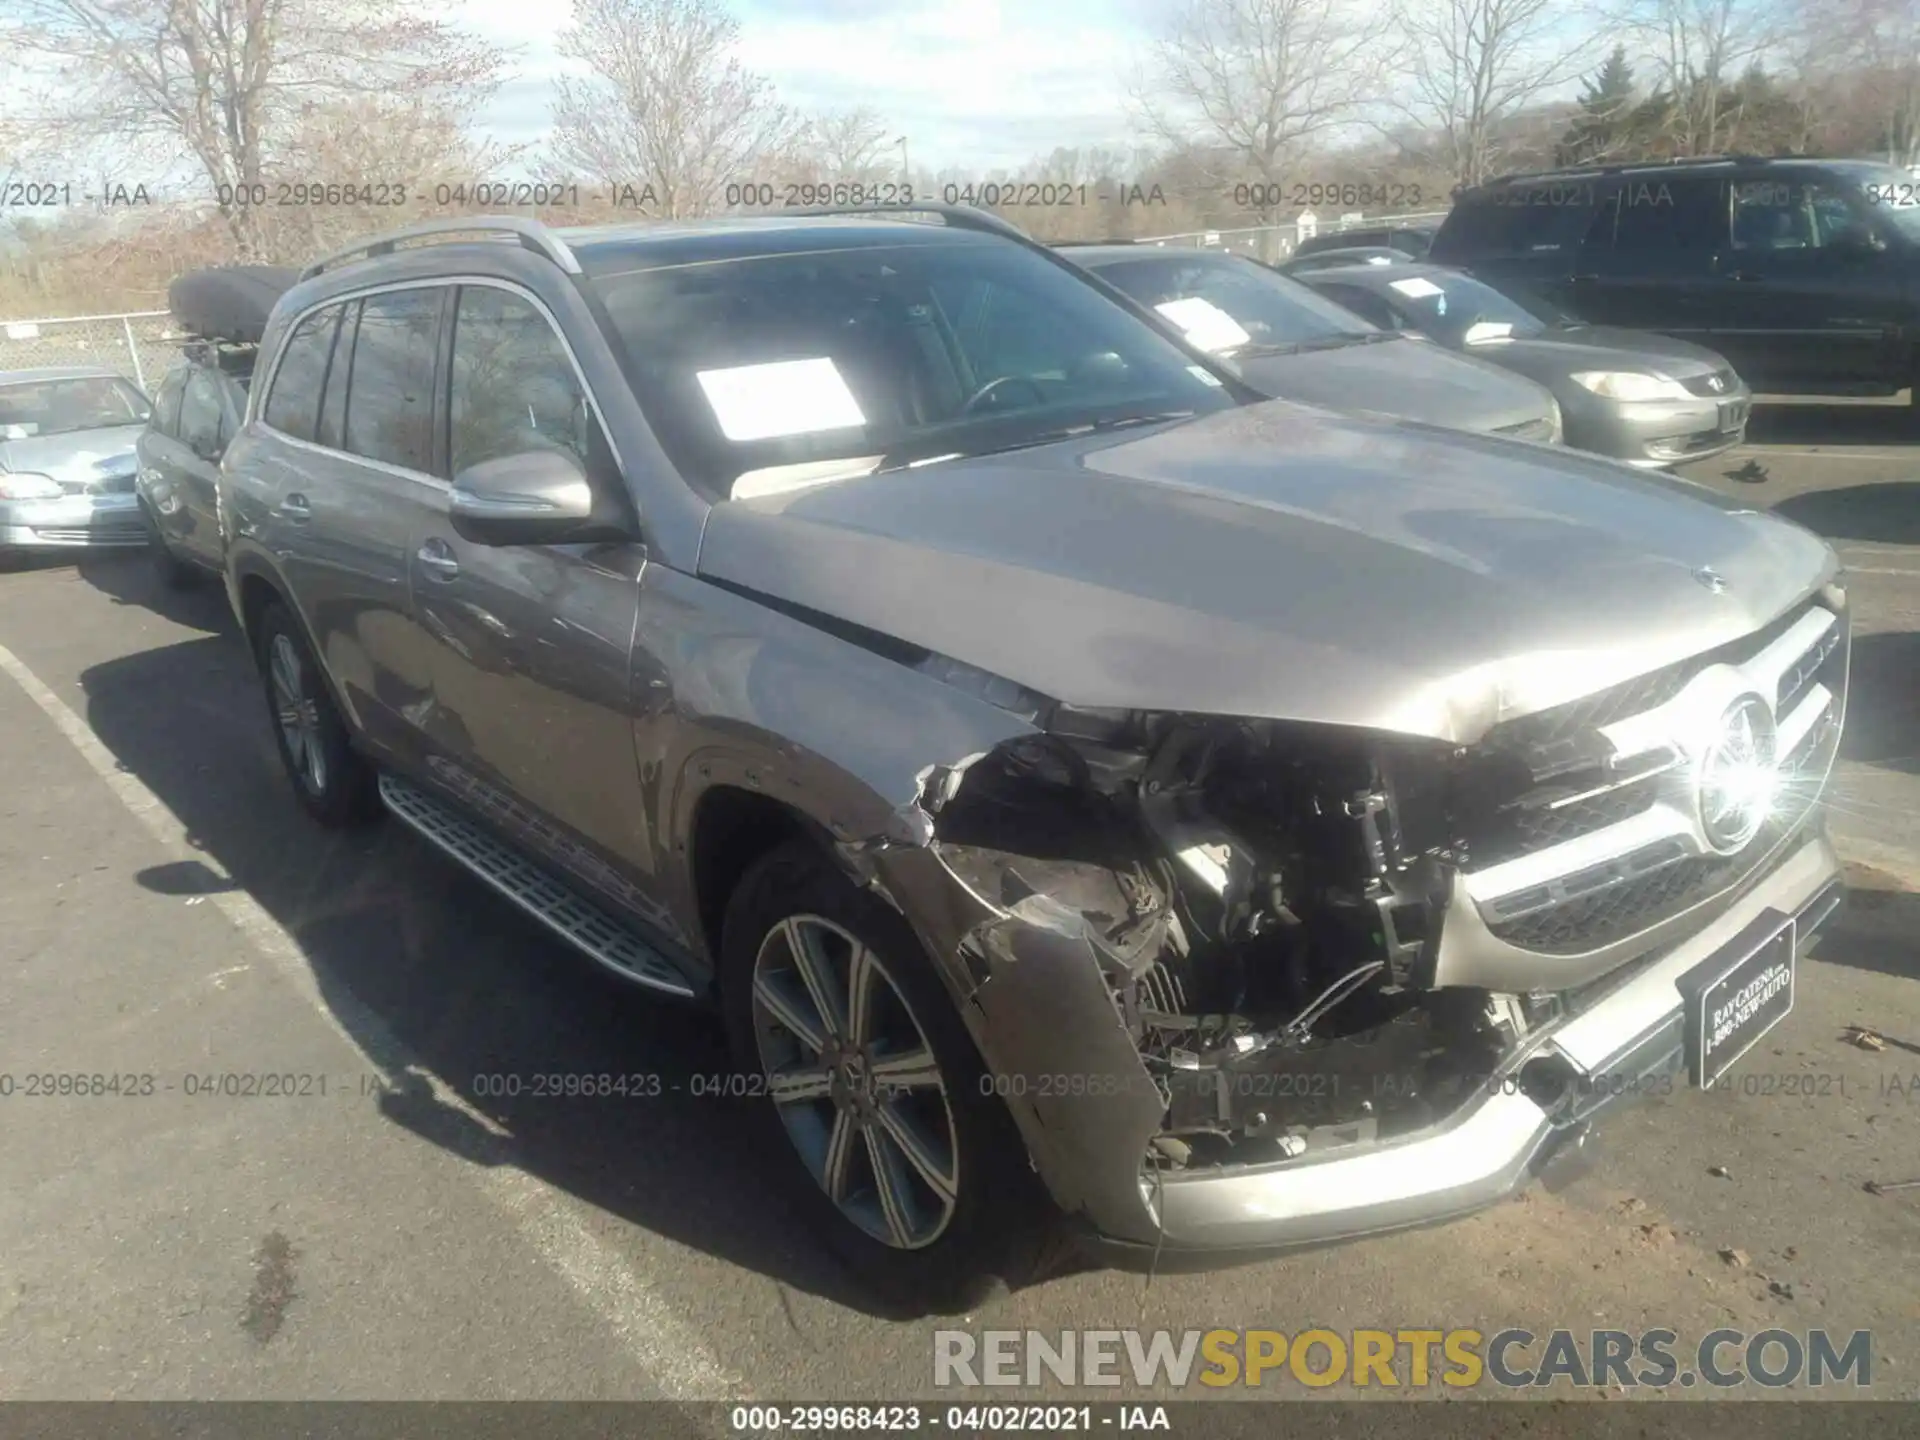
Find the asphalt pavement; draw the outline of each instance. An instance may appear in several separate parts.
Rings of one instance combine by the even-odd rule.
[[[880,1313],[767,1197],[735,1103],[696,1092],[727,1067],[719,1033],[698,1013],[622,989],[394,824],[344,838],[306,822],[280,775],[258,687],[217,588],[166,592],[135,554],[0,573],[0,1092],[0,1243],[0,1398],[932,1399],[931,1322]],[[1458,1224],[1211,1274],[1148,1277],[1083,1268],[1003,1299],[973,1328],[1593,1328],[1872,1330],[1875,1398],[1920,1398],[1920,1189],[1871,1194],[1866,1183],[1920,1177],[1920,453],[1905,413],[1863,407],[1759,410],[1748,446],[1685,473],[1828,534],[1849,563],[1856,629],[1852,711],[1833,791],[1834,827],[1856,891],[1802,976],[1797,1008],[1740,1067],[1757,1084],[1645,1102],[1604,1130],[1594,1171],[1557,1195],[1540,1189]],[[495,1097],[487,1077],[554,1073],[661,1076],[658,1095],[574,1100]],[[1882,1049],[1849,1042],[1850,1026],[1875,1030]],[[1272,1394],[1307,1393],[1276,1373]]]

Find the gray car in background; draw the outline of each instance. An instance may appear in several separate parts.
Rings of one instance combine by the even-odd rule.
[[[293,793],[318,822],[342,826],[384,810],[608,969],[645,989],[718,1007],[733,1063],[690,1094],[733,1097],[779,1190],[872,1286],[929,1307],[974,1304],[987,1276],[1032,1276],[1064,1218],[1099,1253],[1140,1266],[1208,1263],[1441,1220],[1496,1202],[1574,1153],[1611,1106],[1719,1079],[1791,1007],[1801,951],[1841,894],[1818,803],[1840,741],[1851,650],[1836,555],[1817,535],[1689,485],[1553,448],[1267,400],[1060,254],[978,210],[924,206],[552,232],[526,219],[460,218],[316,262],[273,311],[243,426],[219,471],[227,581]],[[611,1094],[653,1096],[642,1053]],[[487,997],[448,995],[450,1025]]]
[[[136,441],[149,415],[149,401],[132,383],[106,369],[66,366],[0,373],[0,556],[143,544],[146,537],[135,492]]]
[[[1343,410],[1368,412],[1544,443],[1559,441],[1561,420],[1553,396],[1535,383],[1376,325],[1251,259],[1226,254],[1118,244],[1061,247],[1063,254],[1185,330],[1191,341],[1225,360],[1252,387],[1267,396]]]
[[[1484,361],[1546,386],[1558,400],[1567,444],[1645,468],[1662,468],[1719,454],[1743,441],[1751,407],[1751,390],[1723,357],[1704,347],[1653,332],[1588,325],[1515,288],[1496,288],[1462,271],[1428,264],[1368,264],[1330,269],[1304,268],[1298,278],[1329,298],[1381,325],[1414,330],[1462,355]]]

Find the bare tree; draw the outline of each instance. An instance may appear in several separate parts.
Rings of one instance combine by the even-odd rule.
[[[1475,185],[1489,178],[1517,135],[1512,119],[1548,91],[1572,81],[1592,60],[1592,41],[1568,44],[1564,0],[1396,0],[1398,29],[1410,42],[1402,99],[1391,106],[1412,123],[1418,156],[1447,173],[1458,184]]]
[[[1882,154],[1891,163],[1909,167],[1920,162],[1920,0],[1832,0],[1817,9],[1807,5],[1803,22],[1823,28],[1843,51],[1856,95],[1870,107]]]
[[[1616,19],[1621,30],[1638,38],[1652,63],[1657,91],[1664,97],[1666,138],[1676,153],[1683,155],[1715,153],[1732,143],[1740,119],[1730,91],[1744,70],[1785,34],[1783,7],[1775,0],[1630,0]]]
[[[893,130],[871,108],[861,107],[817,116],[807,124],[802,145],[828,181],[861,181],[874,179],[888,169],[887,158],[897,143]]]
[[[645,214],[677,218],[717,209],[727,183],[759,179],[755,164],[769,160],[785,162],[802,130],[796,115],[777,101],[770,82],[746,70],[733,53],[740,29],[715,0],[577,0],[573,22],[559,35],[558,52],[586,67],[587,75],[556,81],[552,148],[557,162],[613,185],[631,185],[642,194],[635,207]]]
[[[418,105],[441,105],[464,114],[492,89],[502,57],[500,52],[395,0],[10,0],[19,19],[11,35],[18,51],[44,64],[48,79],[23,107],[68,151],[150,156],[160,165],[190,157],[207,183],[240,257],[251,258],[258,251],[258,207],[246,203],[250,188],[263,183],[274,145],[301,104],[329,96],[406,94]],[[376,173],[326,179],[378,181]]]
[[[1168,26],[1151,44],[1145,74],[1135,89],[1145,121],[1167,143],[1200,154],[1210,149],[1222,155],[1240,174],[1211,176],[1212,184],[1250,177],[1259,181],[1265,200],[1310,147],[1378,103],[1384,77],[1400,53],[1389,11],[1366,8],[1366,0],[1184,0]],[[1270,203],[1254,207],[1269,217],[1276,207]]]

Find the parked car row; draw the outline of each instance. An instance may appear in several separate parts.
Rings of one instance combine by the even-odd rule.
[[[1833,550],[1794,524],[1555,445],[1269,399],[1321,363],[1422,404],[1471,392],[1482,432],[1554,413],[1533,382],[1361,320],[1263,269],[1128,272],[1134,253],[1073,258],[978,210],[920,206],[560,232],[508,217],[418,227],[314,262],[271,307],[240,422],[213,477],[218,562],[293,793],[317,823],[346,827],[388,813],[614,975],[721,1015],[771,1179],[871,1287],[927,1308],[962,1308],[1035,1272],[1062,1229],[1121,1264],[1209,1264],[1446,1219],[1489,1205],[1576,1154],[1594,1125],[1658,1076],[1712,1084],[1787,1011],[1800,952],[1840,900],[1818,801],[1837,752],[1849,671],[1849,616]]]

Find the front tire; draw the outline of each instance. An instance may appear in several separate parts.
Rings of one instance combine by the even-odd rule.
[[[753,1081],[751,1105],[772,1167],[791,1201],[866,1289],[893,1305],[919,1313],[965,1311],[1034,1275],[1056,1219],[1041,1195],[1011,1117],[989,1090],[977,1051],[911,929],[895,910],[842,876],[813,845],[796,841],[772,851],[751,867],[732,894],[724,920],[721,961],[723,1011],[735,1066]]]
[[[365,822],[379,813],[376,773],[371,765],[351,748],[349,734],[301,629],[285,605],[275,600],[262,609],[257,628],[257,657],[278,750],[299,802],[321,824],[337,828]]]

